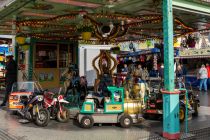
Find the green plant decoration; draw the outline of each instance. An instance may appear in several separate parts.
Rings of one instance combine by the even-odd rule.
[[[92,32],[94,29],[92,24],[88,22],[86,22],[84,23],[80,25],[78,25],[77,30],[77,31],[81,33],[84,32]]]
[[[109,50],[114,54],[119,54],[120,52],[120,47],[116,46],[118,47],[113,47]]]

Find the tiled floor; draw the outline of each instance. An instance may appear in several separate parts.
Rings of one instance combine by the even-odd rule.
[[[38,127],[32,123],[24,124],[20,124],[18,121],[18,116],[12,115],[8,112],[4,110],[0,109],[0,139],[11,140],[17,139],[18,140],[85,140],[130,140],[153,139],[158,138],[156,139],[160,139],[156,136],[162,132],[162,122],[159,120],[145,120],[143,123],[134,125],[131,129],[124,129],[119,127],[115,125],[104,125],[100,126],[96,125],[91,129],[83,129],[79,127],[76,121],[71,120],[67,123],[60,123],[52,119],[47,127]],[[199,116],[193,119],[188,122],[189,126],[189,131],[195,130],[203,128],[210,127],[210,107],[209,103],[210,99],[210,93],[198,93],[199,97],[201,100],[201,106],[199,109]],[[184,132],[185,124],[184,122],[181,126],[181,131]]]

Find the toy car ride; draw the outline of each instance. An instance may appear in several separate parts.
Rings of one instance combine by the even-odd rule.
[[[133,123],[137,123],[139,121],[138,120],[142,119],[141,114],[142,113],[136,114],[130,114],[126,113],[126,104],[128,105],[129,103],[125,103],[124,100],[124,88],[110,87],[108,87],[108,89],[111,93],[110,97],[105,97],[104,102],[104,104],[103,108],[98,108],[94,102],[94,99],[86,99],[82,106],[82,108],[77,118],[80,125],[84,128],[90,128],[96,123],[120,123],[121,126],[125,128],[131,127]],[[139,112],[141,111],[136,111]]]

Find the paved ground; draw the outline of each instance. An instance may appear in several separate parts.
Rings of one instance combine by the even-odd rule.
[[[20,124],[18,121],[18,116],[12,115],[4,109],[0,109],[0,140],[68,140],[109,140],[135,140],[148,139],[148,136],[153,137],[162,132],[162,122],[155,120],[145,120],[142,124],[138,124],[129,129],[124,129],[114,125],[95,126],[91,129],[83,129],[79,127],[75,121],[71,120],[67,123],[59,123],[53,120],[49,124],[47,127],[42,128],[38,127],[32,123],[26,124]],[[199,112],[199,116],[189,121],[189,129],[194,130],[202,128],[210,127],[210,93],[206,93],[200,92],[202,93],[198,93],[201,100],[201,106]],[[181,126],[181,131],[184,132],[184,123]],[[209,138],[204,138],[207,139]]]

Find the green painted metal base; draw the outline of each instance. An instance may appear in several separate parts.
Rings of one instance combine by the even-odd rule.
[[[179,94],[174,92],[174,85],[175,87],[174,80],[174,56],[173,37],[173,17],[172,0],[163,0],[163,19],[164,39],[164,87],[166,91],[164,92],[163,97],[163,136],[168,139],[179,139],[180,128],[179,119]]]
[[[166,115],[163,115],[163,132],[167,132],[169,134],[177,134],[179,131],[180,126],[179,117],[179,94],[163,94],[163,100],[164,104],[163,109],[163,113]]]

